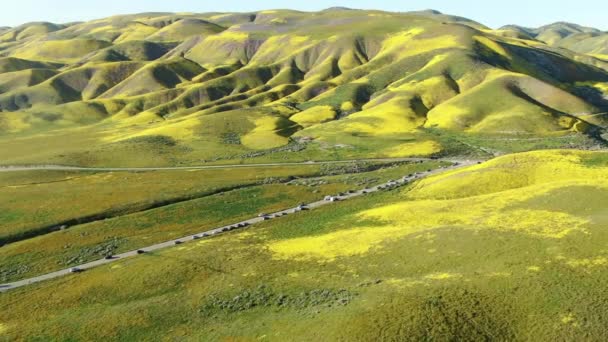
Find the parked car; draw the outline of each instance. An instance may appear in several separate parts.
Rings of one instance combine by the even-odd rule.
[[[137,250],[137,254],[144,254],[147,253],[143,250]]]
[[[83,270],[77,267],[72,267],[74,268],[70,268],[69,272],[72,273],[78,273],[83,272]]]

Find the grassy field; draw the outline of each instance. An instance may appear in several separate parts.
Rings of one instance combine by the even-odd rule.
[[[606,301],[603,284],[607,281],[606,225],[608,219],[603,204],[608,198],[608,186],[600,177],[608,174],[605,153],[552,151],[509,155],[485,164],[428,178],[400,191],[381,193],[257,226],[248,230],[190,244],[1,295],[0,325],[6,340],[16,338],[51,340],[87,339],[286,340],[457,340],[606,340]],[[486,187],[485,179],[495,180],[496,187]]]
[[[481,164],[432,176],[394,191],[378,193],[135,258],[0,294],[0,341],[160,340],[261,341],[479,340],[608,341],[608,298],[605,294],[608,262],[608,177],[607,141],[608,79],[604,31],[561,22],[535,29],[512,26],[494,30],[472,20],[431,11],[398,13],[334,8],[316,12],[277,10],[242,13],[143,13],[65,24],[38,22],[0,30],[0,165],[56,165],[114,167],[152,167],[355,160],[346,164],[260,167],[189,171],[118,172],[42,171],[0,173],[0,282],[19,280],[210,229],[351,189],[359,189],[446,164],[439,161],[411,164],[362,162],[367,158],[448,157],[489,161]]]
[[[326,195],[375,185],[411,173],[434,168],[441,164],[436,162],[388,165],[359,163],[335,165],[283,167],[260,169],[251,169],[125,173],[77,174],[83,176],[78,183],[62,182],[47,183],[56,187],[53,191],[36,185],[17,188],[12,196],[3,197],[7,203],[19,203],[25,213],[51,201],[43,195],[65,193],[60,198],[68,202],[55,201],[54,206],[46,206],[48,214],[43,216],[46,221],[35,221],[40,215],[30,215],[32,222],[27,222],[19,215],[8,217],[37,227],[50,224],[54,226],[77,215],[81,217],[89,210],[98,214],[102,203],[113,210],[92,223],[74,225],[65,230],[52,232],[21,229],[15,230],[14,225],[5,220],[4,237],[38,232],[40,236],[7,245],[0,249],[0,282],[16,280],[101,258],[108,254],[115,254],[188,235],[253,217],[262,212],[272,212],[295,206],[299,203],[319,200]],[[41,181],[36,172],[4,174],[12,183],[34,178]],[[97,193],[104,189],[120,189],[120,193],[112,192],[83,197],[82,192]],[[191,184],[199,180],[206,187],[201,189],[182,188],[184,184]],[[148,208],[145,204],[151,201],[162,203],[156,208]],[[44,171],[49,181],[58,175]],[[172,204],[163,202],[177,197],[179,200]],[[71,206],[69,201],[81,204],[81,207]],[[137,198],[146,198],[146,203],[137,202]],[[174,194],[166,189],[180,190]],[[378,170],[365,172],[369,168]]]
[[[87,172],[37,171],[0,174],[0,183],[3,189],[0,198],[0,205],[3,209],[0,219],[0,241],[4,239],[13,240],[22,235],[27,235],[54,225],[72,225],[96,219],[109,218],[177,202],[204,197],[217,192],[268,182],[275,182],[293,177],[311,176],[319,173],[320,167],[315,165],[307,166],[291,167],[244,168],[227,171],[219,170],[137,172]]]

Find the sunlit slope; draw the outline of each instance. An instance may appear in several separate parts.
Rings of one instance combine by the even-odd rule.
[[[338,340],[359,341],[382,340],[605,340],[607,319],[605,293],[608,262],[605,202],[608,198],[608,158],[605,153],[554,150],[505,156],[486,163],[427,178],[401,190],[384,192],[264,223],[249,230],[234,232],[91,270],[79,274],[7,292],[0,299],[0,320],[7,339],[38,337],[47,340],[91,339],[173,339],[186,333],[194,339],[223,340],[235,336],[252,340],[271,335],[270,340]],[[120,222],[107,221],[102,224],[119,230]],[[103,325],[112,329],[92,329]]]
[[[69,127],[86,129],[102,141],[115,141],[115,136],[156,133],[191,144],[194,136],[205,141],[222,141],[220,134],[236,134],[240,143],[225,147],[239,149],[241,153],[285,145],[296,139],[351,146],[390,140],[387,149],[403,144],[402,139],[419,140],[434,148],[413,148],[409,155],[436,153],[447,148],[427,135],[429,129],[468,134],[501,134],[543,136],[585,134],[598,139],[606,123],[605,116],[596,114],[608,111],[608,64],[590,56],[548,46],[539,39],[537,33],[513,27],[495,31],[469,20],[432,11],[404,13],[334,9],[314,13],[280,10],[240,14],[191,14],[147,13],[114,17],[42,30],[37,28],[20,39],[7,39],[2,47],[0,83],[0,128],[4,134],[21,134]],[[189,121],[189,127],[201,127],[200,118],[213,114],[230,123],[246,118],[254,107],[259,112],[278,110],[290,128],[285,136],[284,124],[258,124],[249,132],[220,132],[210,129],[207,137],[180,132],[177,123]],[[284,137],[269,143],[252,143],[252,137],[278,136]],[[76,117],[63,114],[63,107],[82,109]]]
[[[526,28],[513,25],[503,27],[503,29],[512,31],[527,35],[552,46],[564,48],[580,53],[598,57],[605,60],[608,59],[608,34],[597,29],[564,22],[560,22],[537,28]]]

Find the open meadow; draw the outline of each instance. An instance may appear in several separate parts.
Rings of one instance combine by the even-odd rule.
[[[247,230],[181,246],[3,294],[0,320],[7,339],[19,337],[50,340],[107,339],[247,339],[291,340],[468,339],[513,340],[538,339],[601,340],[606,338],[605,290],[608,236],[603,228],[608,222],[603,203],[608,199],[608,185],[601,179],[608,174],[608,159],[604,153],[553,151],[509,155],[480,165],[427,178],[399,191],[384,192],[255,226]],[[92,232],[104,229],[82,226]]]
[[[393,12],[332,7],[322,11],[274,10],[226,13],[139,13],[66,23],[33,22],[13,27],[0,26],[0,341],[590,341],[608,341],[608,32],[563,21],[533,29],[515,25],[493,28],[472,20],[435,11]]]

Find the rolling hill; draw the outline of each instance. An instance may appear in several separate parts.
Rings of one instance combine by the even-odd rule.
[[[354,155],[399,156],[453,153],[453,145],[445,136],[454,136],[461,142],[458,153],[509,152],[486,145],[471,147],[469,140],[480,135],[520,138],[558,138],[579,135],[580,147],[601,144],[608,108],[608,62],[602,61],[602,32],[562,22],[535,30],[512,26],[495,31],[471,20],[434,11],[399,13],[334,8],[314,13],[285,10],[275,10],[241,14],[223,13],[193,14],[147,13],[114,17],[66,25],[31,23],[5,31],[0,44],[0,139],[14,147],[0,155],[5,162],[89,164],[113,163],[110,154],[125,148],[121,142],[134,136],[165,136],[176,140],[181,148],[175,159],[185,163],[216,159],[232,159],[305,140],[323,159],[337,153]],[[68,135],[80,148],[53,147],[44,140]],[[22,145],[45,146],[45,152],[32,157]],[[221,137],[237,134],[241,143],[226,145]],[[369,144],[386,147],[372,154],[366,148]],[[151,145],[140,147],[151,152],[158,147]],[[134,156],[133,164],[143,163]]]
[[[558,22],[538,28],[526,28],[515,25],[504,26],[501,30],[510,31],[514,31],[543,42],[552,46],[564,48],[580,53],[591,55],[604,60],[608,60],[608,32],[603,32],[595,28],[585,27],[576,24],[564,22]]]
[[[37,22],[0,30],[0,341],[168,341],[608,341],[608,230],[608,54],[605,31],[561,22],[534,29],[511,25],[495,30],[471,20],[432,10],[400,13],[335,7],[320,11],[270,10],[246,13],[140,13],[65,24]]]

